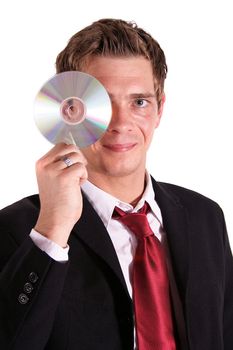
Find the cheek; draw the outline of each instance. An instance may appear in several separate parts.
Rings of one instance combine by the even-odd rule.
[[[144,142],[149,145],[153,136],[155,128],[159,125],[158,124],[157,119],[149,117],[150,118],[145,118],[139,122],[139,120],[137,124],[144,138]]]

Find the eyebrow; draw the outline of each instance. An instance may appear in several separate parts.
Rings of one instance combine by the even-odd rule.
[[[134,99],[147,98],[156,98],[156,95],[149,92],[145,92],[147,93],[133,93],[128,95],[127,97]],[[114,95],[110,93],[109,94],[110,98],[114,98]]]
[[[134,98],[149,98],[156,97],[156,95],[148,92],[149,93],[138,93],[130,94],[129,97]]]

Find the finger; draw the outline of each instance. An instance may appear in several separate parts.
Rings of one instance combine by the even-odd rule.
[[[58,167],[58,169],[64,167],[65,163],[60,161],[66,156],[67,157],[72,154],[77,155],[77,157],[72,156],[72,158],[74,158],[73,162],[79,162],[87,164],[86,158],[84,156],[80,150],[74,145],[59,144],[54,147],[45,155],[42,158],[37,161],[36,166],[37,171],[41,169],[41,170],[45,168],[51,168],[51,164],[59,162],[64,163],[62,167]]]
[[[59,177],[67,180],[67,178],[73,178],[74,180],[78,180],[79,185],[86,181],[88,177],[88,173],[86,168],[84,164],[82,163],[76,163],[71,166],[66,168],[64,171],[60,172]]]
[[[59,159],[55,162],[56,168],[58,170],[66,169],[66,168],[71,166],[77,163],[81,163],[82,164],[87,165],[87,161],[86,159],[81,152],[71,152],[73,153],[69,153]]]
[[[49,163],[53,162],[59,159],[61,159],[61,157],[68,153],[75,152],[80,152],[79,148],[75,145],[68,145],[64,143],[60,143],[56,145],[39,160],[45,164],[45,165]]]

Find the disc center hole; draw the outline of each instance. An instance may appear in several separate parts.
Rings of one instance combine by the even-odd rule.
[[[64,100],[61,105],[61,115],[64,120],[67,124],[69,124],[73,125],[81,123],[85,118],[86,110],[85,105],[83,101],[77,97],[71,97],[69,98]]]

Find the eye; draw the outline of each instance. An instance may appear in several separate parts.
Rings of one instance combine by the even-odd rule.
[[[142,98],[138,98],[140,99],[136,99],[134,102],[134,104],[137,106],[135,107],[139,107],[142,108],[147,106],[148,102],[148,101]]]

